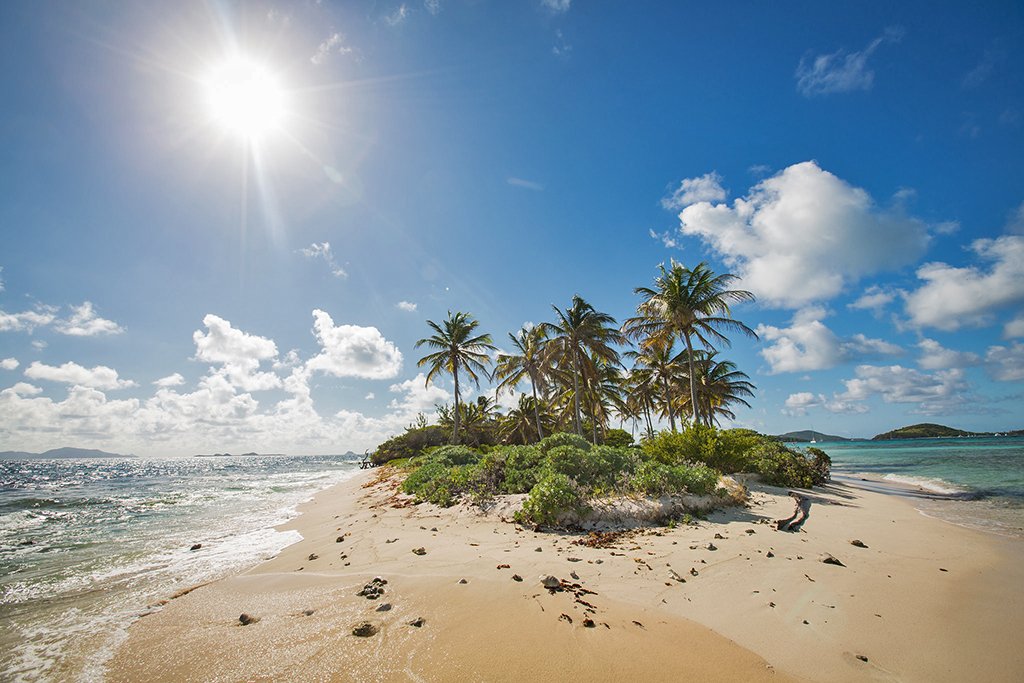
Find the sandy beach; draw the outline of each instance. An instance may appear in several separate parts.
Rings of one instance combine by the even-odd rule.
[[[366,680],[638,680],[1018,681],[1024,670],[1019,638],[1024,629],[1024,542],[959,527],[918,513],[910,499],[863,489],[847,479],[810,492],[811,513],[799,533],[777,531],[771,521],[791,516],[795,504],[784,489],[755,486],[747,507],[723,510],[694,525],[651,528],[606,539],[597,548],[582,544],[583,534],[539,533],[465,506],[443,509],[428,504],[411,505],[379,471],[365,472],[316,496],[290,524],[304,539],[246,573],[197,588],[136,622],[108,667],[111,681]],[[376,600],[357,595],[375,576],[387,581]],[[353,635],[353,628],[368,621],[378,632],[366,638]],[[562,580],[558,590],[546,590],[541,580],[550,575]],[[820,562],[827,552],[844,566]],[[241,625],[242,612],[259,620]]]

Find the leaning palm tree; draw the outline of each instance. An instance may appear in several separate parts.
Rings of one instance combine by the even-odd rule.
[[[672,355],[670,343],[665,342],[657,343],[653,340],[649,343],[641,346],[639,351],[628,351],[625,355],[634,360],[634,368],[647,371],[649,381],[658,387],[661,393],[660,399],[665,412],[669,419],[671,430],[675,432],[676,426],[674,404],[672,393],[672,387],[676,385],[682,374],[679,355]]]
[[[740,404],[751,407],[744,397],[753,397],[755,387],[749,380],[749,376],[738,370],[736,364],[728,360],[716,361],[717,352],[698,352],[695,367],[697,373],[698,397],[701,412],[707,425],[717,424],[719,415],[729,419],[735,419],[735,415],[729,406],[733,404]]]
[[[545,346],[555,359],[566,366],[572,378],[573,410],[576,433],[582,437],[582,426],[580,402],[582,383],[587,383],[588,371],[594,362],[614,365],[619,363],[619,353],[610,345],[622,343],[624,339],[619,331],[614,326],[616,321],[612,316],[598,311],[578,295],[574,295],[571,306],[564,311],[553,305],[557,320],[553,323],[547,322],[540,324],[549,340]]]
[[[514,392],[517,385],[525,379],[529,379],[532,391],[535,422],[539,440],[544,437],[537,392],[539,387],[543,387],[547,368],[547,360],[544,354],[544,329],[538,325],[530,328],[524,327],[516,334],[508,333],[515,350],[511,353],[498,354],[494,377],[500,381],[497,387],[498,393],[504,389]]]
[[[454,399],[452,443],[457,443],[460,423],[460,381],[459,374],[461,369],[479,387],[479,373],[489,375],[487,367],[491,362],[491,357],[487,354],[497,350],[488,334],[475,335],[479,322],[469,314],[461,312],[453,313],[449,310],[447,319],[440,325],[428,319],[427,323],[434,331],[433,335],[416,341],[415,348],[425,345],[436,351],[421,358],[417,364],[418,368],[428,364],[430,368],[426,377],[426,385],[440,372],[451,374],[454,382]]]
[[[639,287],[633,290],[644,298],[637,307],[638,315],[626,321],[622,329],[627,336],[641,340],[641,345],[673,344],[677,339],[684,342],[688,359],[690,382],[690,401],[694,423],[700,420],[694,365],[694,339],[706,349],[714,349],[713,342],[728,346],[730,341],[720,330],[737,331],[756,339],[757,335],[752,329],[731,316],[730,305],[754,300],[754,295],[748,291],[729,288],[739,278],[731,274],[716,275],[704,261],[691,270],[672,260],[669,270],[662,264],[653,288]]]

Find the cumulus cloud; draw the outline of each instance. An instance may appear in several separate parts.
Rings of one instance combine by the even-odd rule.
[[[173,373],[173,374],[154,381],[153,385],[164,388],[183,385],[185,381],[184,377],[179,373]]]
[[[811,408],[820,408],[836,414],[860,414],[868,411],[868,407],[861,403],[846,401],[835,398],[829,399],[823,394],[816,394],[809,392],[800,392],[789,395],[784,403],[781,413],[792,416],[806,416]]]
[[[18,360],[12,357],[13,358],[7,358],[0,360],[0,369],[7,370],[13,370],[17,368],[20,364]]]
[[[856,368],[855,377],[844,381],[846,389],[836,397],[842,401],[861,402],[878,395],[885,403],[916,404],[915,412],[923,414],[946,414],[961,408],[970,401],[969,388],[962,369],[956,368],[927,373],[898,365],[886,366],[861,365]]]
[[[46,326],[52,323],[56,318],[57,309],[53,307],[40,305],[34,310],[10,314],[0,310],[0,332],[11,331],[26,332],[31,333],[38,327]]]
[[[272,372],[260,372],[259,368],[262,361],[274,359],[277,355],[277,345],[270,339],[248,334],[233,327],[230,322],[213,314],[207,314],[202,321],[208,332],[197,330],[193,333],[193,340],[196,345],[195,359],[207,363],[221,365],[219,372],[234,386],[246,391],[266,390],[282,386],[280,378]]]
[[[1019,381],[1024,380],[1024,343],[1014,342],[1008,346],[992,346],[987,351],[985,359],[988,372],[995,379],[1001,381]]]
[[[370,401],[375,399],[375,393],[373,392],[369,392],[364,396],[364,400]]]
[[[924,252],[929,240],[925,223],[896,211],[879,208],[863,189],[856,188],[810,161],[791,166],[753,186],[747,197],[735,199],[732,205],[698,202],[685,207],[679,214],[681,234],[698,237],[721,255],[729,266],[743,278],[743,285],[771,306],[797,308],[838,295],[848,284],[870,274],[912,263]]]
[[[660,233],[650,228],[649,235],[651,238],[661,242],[667,248],[674,248],[678,247],[678,243],[675,239],[672,233],[668,232]]]
[[[922,368],[928,370],[937,370],[969,367],[980,363],[980,357],[974,353],[957,351],[945,348],[937,341],[926,338],[920,341],[917,346],[921,351],[921,355],[918,360],[918,365]]]
[[[898,42],[903,36],[903,28],[893,27],[886,30],[883,35],[871,41],[863,50],[851,52],[841,49],[831,53],[815,55],[808,54],[801,58],[795,74],[797,81],[797,90],[806,97],[859,90],[870,90],[874,81],[874,72],[868,65],[868,60],[879,47],[886,43]]]
[[[72,336],[90,336],[122,334],[125,329],[113,321],[102,318],[98,315],[91,302],[85,301],[79,306],[71,306],[72,314],[66,319],[57,321],[54,325],[54,329],[61,334]]]
[[[325,241],[321,243],[314,243],[309,246],[298,251],[306,257],[311,259],[322,258],[327,264],[332,274],[336,277],[343,279],[347,278],[348,274],[342,267],[337,264],[329,242]]]
[[[1003,336],[1008,339],[1024,337],[1024,315],[1021,315],[1007,322],[1003,330]]]
[[[73,362],[67,362],[59,366],[51,366],[35,361],[23,372],[25,376],[31,379],[45,380],[104,390],[120,389],[138,386],[134,381],[119,379],[117,371],[105,366],[85,367]]]
[[[407,301],[399,301],[396,305],[397,309],[407,312],[417,312],[417,304],[412,302]]]
[[[848,304],[848,308],[866,310],[870,310],[877,316],[881,314],[886,306],[896,298],[896,293],[891,290],[876,285],[872,285],[866,289],[860,297],[852,303]]]
[[[877,357],[897,355],[903,352],[900,347],[880,339],[869,338],[860,333],[846,339],[840,338],[821,321],[828,313],[821,307],[809,307],[798,312],[793,318],[790,327],[782,328],[761,324],[755,330],[762,339],[770,343],[759,352],[770,365],[770,374],[828,369],[845,362],[855,362]]]
[[[393,399],[388,406],[405,414],[428,413],[433,413],[436,405],[448,403],[453,400],[453,394],[433,383],[427,385],[424,373],[419,373],[415,378],[394,384],[389,387],[389,392],[401,394],[399,398]]]
[[[571,0],[541,0],[541,5],[554,13],[559,14],[568,12],[571,6]]]
[[[402,354],[393,343],[384,338],[377,328],[348,325],[335,325],[330,315],[321,310],[314,310],[314,333],[322,348],[320,353],[307,362],[306,367],[310,370],[320,371],[338,377],[359,377],[371,379],[387,379],[395,377],[401,369]]]
[[[326,62],[332,54],[349,54],[353,52],[352,48],[344,44],[344,35],[338,32],[334,32],[322,42],[318,46],[314,54],[310,59],[311,63],[318,66]]]
[[[921,327],[932,327],[949,331],[965,326],[984,326],[993,323],[995,312],[1024,305],[1024,236],[1005,235],[996,239],[980,239],[973,242],[970,248],[980,259],[992,263],[988,270],[975,266],[957,267],[937,262],[928,263],[917,269],[917,277],[925,283],[919,288],[904,295],[905,310],[912,324]]]
[[[668,210],[679,210],[686,206],[700,202],[720,202],[726,199],[727,193],[721,184],[722,178],[716,171],[701,176],[682,180],[679,187],[670,195],[661,200],[662,207]]]
[[[1017,207],[1011,211],[1006,224],[1006,232],[1016,234],[1024,234],[1024,201]]]

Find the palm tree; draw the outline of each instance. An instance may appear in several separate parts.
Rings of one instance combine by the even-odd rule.
[[[738,331],[755,339],[757,335],[752,329],[731,317],[730,304],[754,300],[753,294],[744,290],[736,290],[729,288],[738,278],[731,274],[716,275],[704,261],[691,270],[673,260],[669,270],[663,264],[659,266],[660,273],[655,279],[654,288],[640,287],[633,290],[644,298],[637,307],[638,315],[627,320],[623,327],[625,334],[640,341],[643,346],[666,344],[671,346],[678,338],[685,343],[689,368],[690,388],[690,400],[694,422],[699,421],[695,368],[694,339],[707,349],[714,349],[713,341],[728,346],[730,341],[720,330]]]
[[[707,425],[718,423],[717,414],[732,420],[736,418],[729,406],[736,403],[751,407],[744,397],[753,397],[755,388],[746,374],[738,370],[736,364],[728,360],[716,361],[717,352],[698,352],[695,364],[697,375],[696,380],[699,387],[698,400]]]
[[[625,340],[614,326],[616,321],[612,316],[598,311],[578,295],[572,298],[572,305],[564,311],[552,305],[558,320],[554,323],[543,322],[540,326],[549,338],[546,348],[560,361],[567,365],[572,377],[573,408],[576,432],[582,437],[582,427],[580,403],[581,382],[587,382],[587,371],[594,363],[619,364],[619,353],[609,345],[621,343]]]
[[[460,368],[479,387],[479,379],[478,372],[489,375],[486,365],[492,363],[488,352],[497,350],[488,334],[475,335],[479,322],[469,314],[461,312],[453,313],[449,310],[448,317],[443,323],[443,327],[432,321],[426,321],[435,333],[416,342],[416,349],[425,344],[435,351],[418,360],[417,367],[430,366],[426,379],[426,385],[441,371],[452,375],[454,384],[454,402],[452,443],[457,443],[460,419],[459,404],[460,400],[459,377]]]
[[[537,405],[539,401],[524,394],[520,394],[517,406],[511,409],[500,421],[499,434],[503,443],[513,443],[526,444],[540,439],[540,433],[537,429],[536,417],[539,416],[539,424],[551,427],[554,421],[543,405]]]
[[[515,352],[498,354],[494,378],[501,380],[496,390],[508,389],[511,393],[521,381],[528,378],[531,384],[535,421],[539,440],[544,437],[537,394],[538,386],[543,386],[547,363],[544,352],[544,329],[538,325],[530,328],[525,327],[516,334],[509,333]]]
[[[649,375],[648,379],[653,385],[657,385],[661,393],[660,399],[669,419],[672,431],[676,430],[674,403],[671,389],[678,381],[681,375],[681,369],[679,356],[672,356],[670,344],[664,342],[658,343],[653,342],[641,346],[640,351],[628,351],[625,355],[633,359],[635,364],[635,368],[645,370]]]

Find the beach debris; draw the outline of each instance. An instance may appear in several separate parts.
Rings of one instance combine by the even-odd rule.
[[[523,578],[521,576],[517,574],[513,574],[512,579],[513,580],[517,582],[522,582]]]
[[[593,531],[588,533],[585,537],[574,540],[571,544],[594,548],[604,548],[609,547],[621,540],[629,533],[625,531],[611,531],[605,532],[597,531]]]
[[[603,564],[603,559],[597,558],[599,559],[594,560],[594,563],[597,564]]]
[[[804,574],[805,578],[812,582],[815,582],[815,580],[808,575],[806,574]]]
[[[377,607],[375,611],[380,612],[384,612],[389,611],[393,608],[391,603],[383,603]]]
[[[468,584],[468,582],[465,578],[461,578],[458,582],[460,584]]]
[[[643,624],[640,622],[636,620],[632,620],[632,623],[641,628],[645,628]]]
[[[538,552],[543,552],[543,548],[542,547],[538,547],[533,551]]]
[[[868,548],[868,546],[862,541],[858,539],[854,539],[850,541],[851,546],[852,545],[861,548]]]
[[[695,568],[691,568],[690,572],[692,576],[698,576],[699,573],[698,572]]]
[[[585,628],[594,628],[596,625],[594,621],[588,617],[584,619],[582,623]]]
[[[380,577],[376,577],[365,585],[361,591],[357,593],[357,596],[363,596],[371,600],[375,600],[385,593],[383,586],[387,584],[387,580]]]
[[[725,540],[725,537],[719,533],[715,533],[714,535],[714,539],[719,540]]]
[[[948,569],[940,567],[939,570],[939,571],[944,572],[948,572]]]
[[[301,613],[305,616],[312,616],[315,612],[315,610],[311,609],[306,609]]]
[[[412,553],[419,556],[425,555],[427,552],[425,548],[424,547],[420,547],[412,550]]]
[[[576,579],[574,580],[579,580],[580,577],[577,575],[575,571],[571,571],[570,574],[571,578]]]
[[[717,546],[716,546],[712,543],[708,542],[710,543],[706,544],[705,548],[710,551],[714,551],[717,550]]]
[[[559,590],[561,586],[560,580],[556,577],[552,575],[548,575],[541,578],[541,583],[543,587],[553,592]]]
[[[345,536],[343,535],[341,535],[337,537],[335,541],[336,543],[340,543],[344,542],[345,538]]]
[[[239,621],[241,625],[245,626],[256,623],[260,621],[260,617],[248,614],[249,613],[242,613],[239,617]]]
[[[422,617],[418,617],[414,620],[408,623],[408,625],[418,628],[422,627],[426,623],[426,619]]]
[[[769,602],[768,605],[771,609],[772,608],[776,607],[776,604],[773,602]]]
[[[202,543],[195,543],[190,547],[190,551],[193,551],[198,550],[202,548]],[[23,543],[23,545],[29,545],[34,544],[34,541],[30,541],[27,543]]]
[[[354,627],[351,634],[358,637],[369,637],[374,635],[379,632],[379,628],[370,622],[362,622]]]
[[[776,521],[776,530],[792,532],[798,531],[802,526],[808,517],[811,505],[810,499],[795,492],[788,493],[795,500],[795,509],[793,514],[788,518]]]
[[[680,575],[674,570],[670,568],[669,573],[670,578],[680,583],[684,583],[686,582],[685,578]]]
[[[744,531],[747,534],[754,534],[757,532],[753,529],[748,529]]]
[[[839,559],[828,553],[824,553],[819,557],[819,561],[826,564],[837,565],[835,566],[845,567],[846,565],[842,563]]]
[[[868,657],[859,654],[855,656],[857,657],[855,658],[865,663],[869,661]]]
[[[806,619],[801,622],[805,625],[809,625],[809,623]]]
[[[495,567],[499,570],[504,569],[509,569],[511,568],[509,564],[500,564]]]
[[[568,615],[564,613],[562,613],[559,618],[559,620],[563,620],[568,622],[570,624],[574,623],[573,622],[572,618]]]
[[[580,558],[574,557],[570,557],[566,559],[570,562],[579,562],[583,560]]]
[[[315,553],[311,553],[308,557],[308,561],[313,561],[319,558],[319,556]]]

